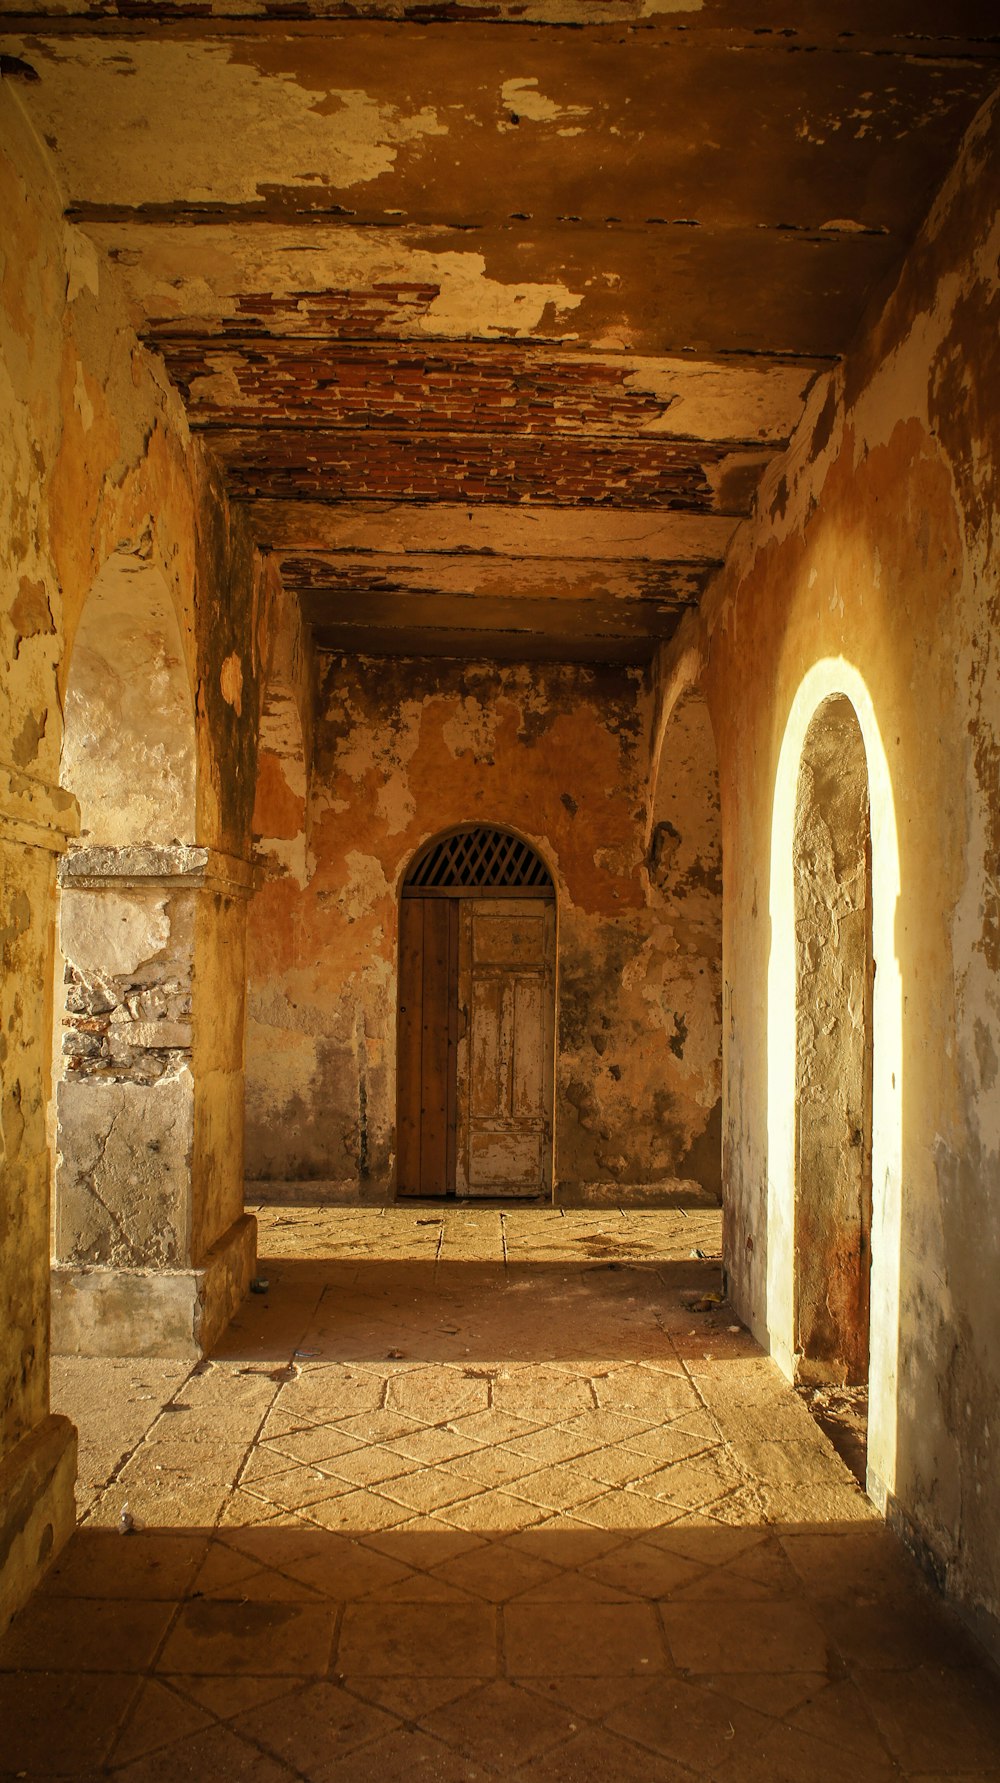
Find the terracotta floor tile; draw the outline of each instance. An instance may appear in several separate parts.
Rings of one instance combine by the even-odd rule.
[[[385,1481],[380,1488],[381,1495],[414,1511],[431,1512],[467,1496],[470,1483],[443,1468],[415,1470]]]
[[[480,1774],[468,1759],[417,1729],[403,1728],[342,1759],[336,1759],[313,1772],[309,1783],[414,1783],[415,1779],[426,1777],[429,1783],[477,1783]]]
[[[605,1722],[610,1730],[690,1768],[696,1774],[713,1775],[737,1753],[756,1748],[774,1725],[770,1720],[732,1697],[727,1698],[679,1678],[669,1678],[640,1692],[631,1701],[612,1711]]]
[[[638,1596],[652,1598],[669,1598],[707,1576],[704,1568],[669,1551],[640,1539],[622,1547],[588,1565],[587,1572],[595,1579]]]
[[[337,1685],[323,1681],[311,1684],[244,1714],[233,1723],[234,1729],[310,1778],[323,1767],[397,1728],[396,1719]]]
[[[495,1769],[504,1776],[574,1732],[572,1717],[564,1707],[550,1703],[504,1680],[498,1680],[425,1717],[422,1726],[492,1773]]]
[[[821,1741],[785,1725],[773,1724],[760,1737],[733,1741],[732,1756],[718,1766],[715,1775],[719,1783],[859,1783],[859,1776],[867,1783],[896,1783],[900,1773],[888,1757],[866,1759],[861,1771],[857,1755],[843,1744]]]
[[[723,1453],[709,1452],[692,1460],[680,1461],[658,1469],[639,1480],[634,1489],[639,1494],[681,1507],[686,1510],[712,1505],[725,1494],[739,1487],[743,1477],[735,1466]]]
[[[350,1455],[363,1448],[362,1440],[350,1434],[341,1426],[323,1424],[266,1439],[265,1445],[270,1453],[284,1456],[295,1462],[310,1464],[320,1464],[336,1456]]]
[[[504,1608],[505,1653],[510,1676],[606,1675],[661,1672],[665,1664],[661,1631],[653,1608],[645,1603],[595,1603],[570,1616],[559,1604],[513,1602]]]
[[[324,1473],[342,1480],[353,1486],[373,1486],[385,1481],[420,1472],[421,1464],[418,1460],[405,1457],[394,1450],[371,1444],[351,1453],[330,1457],[322,1464]]]
[[[423,1427],[417,1420],[381,1407],[367,1414],[338,1417],[333,1429],[360,1442],[391,1445],[420,1432]]]
[[[385,1606],[365,1603],[348,1605],[344,1617],[336,1659],[337,1671],[346,1675],[433,1675],[451,1677],[491,1677],[497,1668],[497,1612],[490,1606],[474,1604],[460,1607],[449,1605]]]
[[[467,1678],[416,1677],[410,1676],[373,1677],[348,1675],[340,1680],[353,1694],[382,1708],[404,1723],[420,1723],[442,1706],[468,1696],[479,1687],[478,1682]]]
[[[503,1446],[487,1448],[478,1448],[469,1453],[457,1457],[449,1463],[449,1471],[464,1480],[483,1485],[510,1485],[538,1468],[538,1461],[524,1454],[517,1454]]]
[[[207,1674],[252,1673],[307,1676],[325,1673],[329,1662],[335,1619],[332,1607],[295,1604],[201,1600],[184,1605],[157,1664],[159,1672]]]
[[[825,1671],[827,1664],[827,1643],[822,1626],[808,1610],[796,1604],[766,1602],[732,1603],[721,1613],[718,1604],[675,1600],[662,1606],[662,1616],[674,1662],[693,1674],[722,1672],[806,1670]]]
[[[326,1529],[354,1535],[367,1533],[379,1529],[386,1530],[405,1520],[411,1513],[407,1507],[394,1504],[370,1491],[351,1490],[321,1501],[312,1501],[305,1509],[308,1519]]]
[[[630,1492],[626,1489],[605,1492],[574,1507],[574,1514],[579,1521],[610,1530],[625,1532],[644,1530],[651,1531],[667,1525],[682,1513],[680,1507],[665,1500]]]
[[[277,1699],[298,1688],[298,1680],[285,1676],[265,1676],[249,1673],[218,1676],[203,1676],[187,1674],[164,1675],[163,1682],[219,1720],[229,1720]]]
[[[132,1531],[124,1540],[117,1530],[79,1528],[44,1581],[45,1595],[86,1597],[178,1600],[186,1594],[203,1563],[209,1546],[209,1534],[173,1534],[162,1531]]]
[[[546,1509],[553,1510],[573,1509],[582,1502],[600,1494],[600,1484],[580,1469],[566,1465],[555,1465],[524,1475],[511,1485],[512,1493]]]
[[[515,1545],[497,1541],[479,1547],[442,1563],[435,1570],[437,1575],[487,1602],[498,1603],[507,1601],[543,1581],[562,1576],[558,1566],[519,1551]]]
[[[573,1736],[569,1741],[526,1766],[520,1774],[519,1783],[579,1783],[595,1783],[595,1779],[604,1778],[619,1783],[690,1783],[691,1773],[669,1760],[653,1754],[603,1730],[588,1728]]]
[[[615,1445],[593,1451],[580,1458],[580,1463],[600,1486],[618,1488],[642,1480],[661,1466],[661,1461],[630,1446]]]
[[[138,1759],[113,1773],[117,1783],[205,1783],[209,1779],[225,1779],[227,1783],[288,1783],[296,1774],[283,1763],[264,1753],[237,1736],[228,1727],[216,1726],[190,1737],[181,1739],[152,1755]]]
[[[141,1783],[414,1783],[890,1783],[1000,1783],[999,1689],[810,1422],[807,1410],[745,1333],[716,1330],[681,1303],[673,1257],[697,1280],[718,1279],[715,1265],[689,1261],[691,1246],[718,1249],[719,1215],[510,1208],[313,1208],[262,1213],[277,1243],[267,1304],[247,1302],[209,1367],[138,1364],[62,1368],[61,1381],[81,1386],[90,1517],[2,1648],[27,1670],[0,1672],[0,1727],[17,1737],[0,1748],[0,1783],[11,1751],[33,1783],[60,1775]],[[115,1528],[126,1495],[142,1528],[124,1540]],[[101,1409],[111,1394],[128,1412],[120,1426]],[[119,1479],[123,1437],[138,1450]],[[756,1454],[763,1483],[742,1471]]]
[[[439,1368],[418,1370],[393,1379],[390,1384],[388,1402],[389,1409],[400,1411],[431,1425],[458,1419],[487,1409],[489,1401],[489,1387],[486,1381],[477,1377],[469,1378],[461,1369]]]
[[[158,1601],[72,1599],[38,1596],[19,1614],[0,1643],[0,1673],[21,1671],[122,1673],[143,1671],[150,1663],[177,1609],[173,1603]]]
[[[165,1683],[150,1679],[144,1683],[111,1752],[110,1761],[116,1768],[198,1732],[213,1724],[212,1715]]]
[[[511,1435],[509,1445],[511,1451],[524,1457],[534,1466],[553,1465],[585,1455],[601,1448],[601,1438],[588,1429],[586,1420],[577,1419],[568,1426],[554,1425]]]
[[[526,1415],[514,1415],[497,1409],[491,1408],[453,1420],[454,1431],[485,1447],[490,1447],[501,1444],[517,1448],[521,1439],[530,1437],[539,1431],[539,1423]]]
[[[494,1384],[493,1403],[498,1410],[544,1422],[562,1422],[579,1413],[593,1410],[594,1401],[589,1382],[564,1371],[540,1365],[506,1371]]]
[[[101,1764],[129,1708],[143,1687],[138,1675],[104,1673],[96,1690],[94,1673],[39,1672],[20,1676],[9,1674],[0,1675],[0,1726],[3,1730],[2,1763],[15,1774],[83,1770]]]
[[[1000,1685],[985,1674],[924,1663],[912,1671],[870,1672],[859,1680],[861,1693],[893,1756],[908,1772],[930,1769],[958,1772],[1000,1765]]]
[[[395,1454],[421,1465],[449,1464],[477,1449],[475,1439],[450,1428],[413,1426],[408,1432],[404,1432],[393,1438],[387,1445]]]

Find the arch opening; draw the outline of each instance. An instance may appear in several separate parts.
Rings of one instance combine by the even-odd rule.
[[[800,1339],[809,1314],[798,1289],[798,1161],[814,1112],[807,1110],[805,1133],[799,1117],[799,957],[796,911],[806,908],[806,890],[796,885],[797,837],[809,834],[808,818],[817,799],[817,780],[834,783],[817,802],[840,833],[838,877],[852,880],[854,895],[840,894],[854,940],[854,969],[843,973],[838,1005],[854,1028],[854,1058],[867,1021],[871,1164],[870,1269],[868,1284],[868,1398],[866,1486],[869,1496],[883,1509],[896,1485],[902,1196],[902,985],[895,930],[900,887],[900,859],[892,779],[877,716],[866,682],[857,669],[841,656],[820,659],[803,677],[788,713],[777,764],[771,832],[767,1028],[766,1336],[773,1356],[790,1379],[800,1373]],[[867,786],[867,909],[862,917],[858,893],[863,784]],[[866,1018],[856,971],[867,948],[869,963]],[[827,743],[838,728],[853,769]],[[831,875],[838,858],[832,836],[823,843]],[[839,1129],[849,1140],[858,1123],[848,1130],[842,1107]],[[817,944],[813,970],[822,968],[821,949]],[[863,1158],[863,1142],[847,1148]]]
[[[813,1385],[867,1386],[869,1372],[872,1179],[873,976],[871,837],[867,760],[858,718],[849,699],[835,693],[819,706],[806,733],[798,775],[793,848],[796,990],[795,1111],[795,1344],[798,1379]]]
[[[401,887],[399,913],[396,1185],[399,1196],[522,1199],[552,1194],[555,1003],[555,893],[551,875],[537,851],[522,837],[494,827],[465,825],[434,839],[414,856]]]

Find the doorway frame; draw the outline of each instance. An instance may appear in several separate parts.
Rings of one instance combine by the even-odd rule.
[[[797,787],[806,733],[819,707],[832,695],[845,696],[853,706],[864,745],[868,772],[872,859],[872,948],[877,967],[872,1002],[872,1247],[867,1492],[883,1512],[896,1479],[900,1298],[902,1119],[902,982],[894,935],[900,888],[899,846],[891,775],[874,702],[861,672],[844,657],[825,657],[806,671],[790,704],[777,762],[771,819],[769,921],[770,925],[766,1023],[767,1143],[766,1196],[766,1341],[783,1374],[795,1378],[795,1171],[796,983],[794,927],[794,830]]]
[[[549,1187],[538,1199],[555,1206],[557,1185],[557,1090],[558,1078],[560,905],[555,874],[547,853],[535,838],[509,823],[479,819],[447,825],[429,834],[412,850],[402,866],[397,901],[395,1091],[394,1157],[391,1186],[394,1202],[405,1200],[420,1204],[421,1195],[400,1195],[399,1171],[403,1073],[407,1063],[403,1057],[406,1035],[401,1018],[404,983],[402,968],[402,903],[425,897],[444,900],[509,898],[514,899],[534,898],[553,905],[551,1028],[552,1039],[550,1068],[551,1116],[548,1165]],[[481,829],[494,829],[523,843],[537,857],[548,877],[548,885],[532,887],[410,887],[410,875],[423,858],[442,841]],[[448,1149],[449,1187],[444,1196],[434,1197],[434,1202],[491,1205],[489,1198],[458,1197],[455,1186],[457,1134],[453,1134]],[[456,976],[458,967],[458,925],[456,921],[452,958]],[[448,1041],[453,1060],[457,1050],[458,1035],[449,1030]],[[517,1205],[518,1198],[510,1197],[510,1205]]]

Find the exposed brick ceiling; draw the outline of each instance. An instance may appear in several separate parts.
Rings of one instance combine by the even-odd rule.
[[[710,581],[771,457],[789,436],[816,373],[847,349],[869,301],[892,280],[969,121],[1000,77],[1000,29],[995,0],[835,0],[779,6],[772,0],[522,0],[329,4],[244,1],[19,6],[0,0],[5,68],[52,153],[72,216],[119,267],[142,335],[163,358],[266,548],[274,551],[320,642],[335,648],[642,661]]]

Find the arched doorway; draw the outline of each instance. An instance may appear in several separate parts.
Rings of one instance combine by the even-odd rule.
[[[825,858],[847,922],[843,936],[858,932],[858,864],[861,847],[870,847],[866,892],[872,911],[863,923],[870,970],[863,1022],[854,1024],[858,1008],[856,978],[853,1003],[854,1048],[864,1036],[865,1071],[870,1073],[870,1129],[872,1198],[868,1349],[867,1491],[881,1509],[895,1487],[898,1402],[903,1061],[902,1056],[902,980],[895,946],[900,864],[893,786],[878,717],[864,677],[846,658],[832,657],[818,660],[803,677],[789,709],[776,767],[770,857],[770,942],[767,1013],[767,1183],[766,1326],[770,1351],[789,1378],[803,1373],[804,1308],[799,1288],[802,1226],[798,1222],[803,1149],[815,1144],[800,1119],[799,1019],[806,982],[800,983],[797,911],[805,904],[804,858],[799,845],[809,834],[808,812],[818,804],[817,825],[833,824]],[[824,950],[835,951],[841,926],[831,922],[825,942],[817,935],[810,962],[820,969]],[[853,973],[845,970],[838,1008],[853,1008],[845,992]],[[814,1109],[806,1108],[807,1127],[815,1134]],[[846,753],[838,764],[833,738]],[[808,765],[809,790],[800,770]],[[841,1114],[841,1134],[851,1135]]]
[[[523,1198],[551,1193],[555,974],[555,891],[549,871],[532,846],[509,831],[482,826],[464,826],[430,842],[412,861],[402,888],[400,911],[397,1107],[397,1191],[400,1195]]]
[[[796,975],[795,1338],[798,1378],[812,1384],[867,1385],[869,1371],[872,1198],[872,1150],[873,978],[871,836],[868,775],[864,742],[854,707],[846,696],[835,693],[819,706],[806,733],[798,777],[793,844]]]

